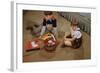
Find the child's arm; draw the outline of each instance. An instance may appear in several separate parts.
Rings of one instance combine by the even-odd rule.
[[[77,38],[74,37],[71,37],[71,33],[66,32],[64,38],[65,41],[73,41]],[[67,38],[68,37],[70,38]]]
[[[43,21],[43,26],[46,26],[46,18],[44,18]]]
[[[45,31],[46,27],[46,19],[44,18],[43,20],[43,24],[40,35],[43,35]]]
[[[66,38],[65,41],[74,41],[75,40],[74,36],[73,38]]]
[[[67,32],[66,32],[64,36],[65,41],[67,38],[65,38],[71,34]]]
[[[41,30],[40,36],[41,34],[41,37],[44,33],[46,28],[46,26],[43,26]]]

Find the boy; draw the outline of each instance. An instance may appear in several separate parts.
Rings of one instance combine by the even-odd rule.
[[[53,15],[53,12],[51,11],[44,11],[44,14],[45,16],[43,20],[43,24],[42,29],[40,34],[41,36],[45,33],[46,29],[50,32],[52,32],[55,36],[56,38],[57,36],[57,23],[56,19]]]
[[[82,40],[82,33],[80,32],[80,28],[78,28],[78,23],[75,18],[73,21],[72,19],[71,27],[71,31],[69,35],[67,34],[65,34],[63,42],[62,47],[68,46],[74,48],[79,48],[81,46]]]

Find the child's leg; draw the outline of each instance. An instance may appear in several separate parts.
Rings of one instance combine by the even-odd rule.
[[[72,45],[71,41],[64,41],[64,44],[67,46],[72,46]]]
[[[81,46],[82,42],[82,38],[81,38],[74,40],[72,43],[73,46],[71,47],[75,48],[79,48]]]
[[[53,31],[52,31],[55,37],[57,38],[58,36],[57,28],[55,27],[53,27]]]
[[[68,40],[63,39],[61,47],[63,48],[68,46],[72,46],[72,44],[70,40],[69,42],[67,37],[66,39]]]
[[[41,34],[42,36],[45,32],[46,28],[46,26],[43,26],[41,30],[40,36]]]
[[[66,47],[64,39],[63,39],[61,43],[61,48],[62,48]]]
[[[72,46],[72,44],[70,40],[72,38],[70,34],[65,34],[61,47],[70,46]]]
[[[54,30],[53,29],[52,25],[50,24],[45,25],[47,26],[47,30],[50,31]]]

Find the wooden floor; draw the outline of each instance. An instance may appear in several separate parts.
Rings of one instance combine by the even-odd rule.
[[[90,41],[91,43],[90,36],[84,32],[82,32],[83,38],[83,42],[81,47],[77,49],[75,49],[68,47],[63,48],[59,47],[61,46],[61,43],[57,46],[56,51],[55,51],[51,53],[46,52],[45,50],[41,50],[26,52],[24,48],[25,48],[26,42],[33,39],[32,35],[27,31],[24,29],[29,25],[34,25],[31,23],[40,24],[42,23],[43,15],[44,17],[43,12],[33,11],[34,12],[30,11],[28,12],[25,14],[24,13],[23,20],[23,26],[24,24],[23,33],[24,37],[23,37],[24,39],[23,40],[24,44],[23,42],[24,45],[23,50],[23,62],[31,62],[46,61],[56,61],[60,60],[58,61],[63,60],[77,60],[90,59],[91,57],[91,46]],[[58,40],[61,41],[63,36],[64,36],[64,34],[60,32],[66,32],[64,31],[69,32],[70,30],[69,31],[70,27],[70,22],[65,19],[59,15],[59,14],[55,12],[54,15],[56,16],[57,20],[57,25],[59,25],[58,28],[59,36]]]

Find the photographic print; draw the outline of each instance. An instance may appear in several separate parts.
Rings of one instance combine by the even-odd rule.
[[[23,10],[23,61],[24,63],[29,62],[34,62],[51,61],[72,60],[78,60],[91,59],[91,13],[77,12],[69,12],[51,11],[45,11],[27,10]]]
[[[59,68],[81,66],[85,66],[96,65],[96,51],[97,53],[95,46],[95,36],[96,16],[96,8],[88,7],[80,7],[61,5],[50,5],[36,4],[28,2],[12,2],[12,23],[12,38],[11,63],[11,69],[15,71],[16,70],[26,70],[43,69],[45,70],[46,68],[50,69]]]

